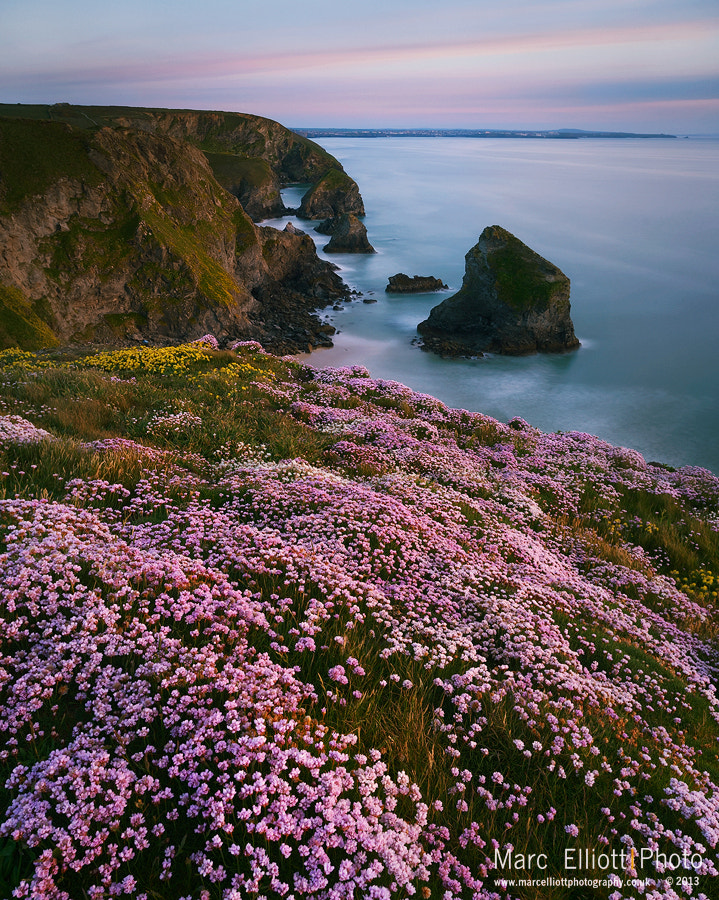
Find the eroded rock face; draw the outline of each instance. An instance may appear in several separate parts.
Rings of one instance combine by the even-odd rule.
[[[313,313],[313,309],[350,294],[332,265],[319,259],[309,236],[256,227],[237,199],[218,184],[203,151],[160,130],[111,127],[81,133],[61,123],[0,120],[0,284],[4,306],[10,308],[19,323],[14,334],[2,335],[4,341],[22,342],[21,331],[38,316],[49,328],[48,341],[122,344],[142,339],[157,342],[193,339],[211,331],[220,341],[252,337],[283,353],[328,343],[327,329]],[[42,178],[32,177],[21,191],[22,167],[32,168],[32,160],[21,160],[13,148],[18,142],[42,161]]]
[[[238,199],[246,213],[256,222],[285,215],[287,211],[281,197],[281,183],[277,174],[266,160],[260,159],[247,159],[231,153],[213,153],[204,151],[217,182]]]
[[[539,352],[561,352],[579,347],[570,315],[570,280],[557,267],[540,256],[503,228],[495,225],[485,228],[475,246],[467,253],[464,280],[459,292],[432,309],[428,318],[417,326],[426,348],[444,355],[475,355],[487,352],[518,355]]]
[[[365,211],[361,195],[356,184],[343,170],[334,168],[328,171],[320,180],[313,185],[303,197],[298,212],[299,217],[307,219],[328,219],[347,213],[357,216],[365,216]]]
[[[356,215],[349,213],[345,213],[327,220],[315,229],[320,233],[332,235],[324,249],[325,253],[372,253],[376,252],[369,242],[366,228]]]
[[[411,277],[403,273],[398,273],[389,277],[387,286],[384,290],[389,293],[429,293],[447,289],[447,285],[442,282],[441,279],[431,276],[420,276],[416,275]]]

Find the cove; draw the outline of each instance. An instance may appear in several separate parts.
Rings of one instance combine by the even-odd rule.
[[[638,450],[648,459],[675,465],[700,465],[719,472],[719,257],[715,250],[719,212],[719,140],[580,140],[576,141],[440,138],[328,138],[320,140],[359,184],[367,212],[364,222],[376,255],[331,255],[346,282],[372,304],[355,301],[325,315],[338,330],[333,348],[313,353],[308,359],[316,367],[364,364],[375,377],[397,380],[453,406],[483,412],[504,421],[518,415],[545,431],[583,431]],[[415,344],[416,326],[438,302],[461,286],[465,254],[486,225],[500,224],[570,276],[572,316],[581,348],[568,354],[447,360],[423,352]],[[389,277],[397,272],[437,276],[450,286],[446,293],[394,297],[383,292]],[[314,233],[312,223],[288,217],[313,236],[320,251],[328,239]],[[291,189],[284,202],[294,207]]]

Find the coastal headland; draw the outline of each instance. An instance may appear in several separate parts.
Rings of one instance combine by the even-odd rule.
[[[18,345],[28,349],[67,343],[118,344],[141,341],[182,341],[212,331],[220,339],[258,339],[279,352],[303,350],[330,343],[331,326],[321,323],[314,310],[350,295],[332,264],[318,259],[313,240],[306,234],[264,227],[256,222],[286,213],[279,191],[287,183],[308,184],[298,215],[309,220],[365,214],[358,187],[335,158],[320,147],[270,119],[227,112],[68,105],[30,106],[3,104],[0,113],[0,346]]]
[[[544,433],[516,415],[506,421],[452,406],[356,365],[314,368],[286,351],[316,339],[313,309],[346,289],[300,228],[273,229],[252,220],[262,209],[277,208],[272,185],[307,177],[305,214],[322,218],[358,216],[359,189],[335,160],[270,120],[213,112],[59,106],[0,117],[0,887],[4,897],[45,898],[381,900],[466,900],[715,896],[719,864],[719,478],[698,466],[673,468],[580,431]],[[503,229],[491,225],[468,255],[468,276],[489,262],[519,312],[544,278],[569,302],[565,276]]]

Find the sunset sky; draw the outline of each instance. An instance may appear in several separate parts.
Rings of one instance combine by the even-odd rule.
[[[347,4],[339,0],[119,0],[0,0],[0,102],[109,104],[222,109],[262,114],[292,127],[313,126],[364,127],[577,128],[682,133],[719,133],[719,3],[715,0],[443,0],[363,0]]]

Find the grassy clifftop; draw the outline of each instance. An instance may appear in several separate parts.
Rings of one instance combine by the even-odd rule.
[[[340,163],[330,154],[311,140],[287,129],[279,123],[261,116],[232,112],[113,106],[85,106],[61,103],[52,105],[38,104],[0,104],[0,118],[19,118],[67,125],[77,131],[92,131],[104,127],[123,127],[153,132],[160,131],[174,137],[189,141],[202,150],[233,153],[243,157],[267,159],[286,180],[313,181],[332,168],[342,169]]]
[[[0,676],[0,764],[4,766],[0,878],[17,896],[280,897],[594,898],[714,897],[719,857],[719,725],[717,627],[719,576],[719,480],[705,469],[670,469],[581,433],[544,435],[518,419],[507,424],[444,404],[356,368],[319,371],[266,354],[254,343],[219,353],[207,343],[71,358],[6,351],[0,355],[0,618],[4,635]]]
[[[166,134],[177,140],[186,141],[209,155],[210,160],[217,165],[217,173],[220,177],[233,160],[235,167],[247,166],[248,161],[263,161],[270,169],[264,173],[262,186],[272,182],[277,189],[283,183],[296,182],[314,184],[330,172],[346,187],[355,185],[334,157],[317,144],[270,119],[249,114],[214,111],[102,106],[81,106],[62,103],[51,105],[0,104],[0,119],[33,121],[43,125],[65,126],[65,132],[75,135],[75,142],[83,140],[82,135],[107,127]],[[33,155],[34,149],[29,145],[20,149]],[[230,157],[230,161],[217,160],[218,155]],[[21,152],[18,163],[24,158]]]
[[[100,182],[102,174],[87,156],[90,143],[88,135],[74,130],[61,123],[18,120],[10,120],[2,123],[0,142],[0,170],[2,174],[0,185],[0,213],[4,214],[16,211],[28,197],[42,195],[61,178],[76,178],[86,180],[95,186]]]

